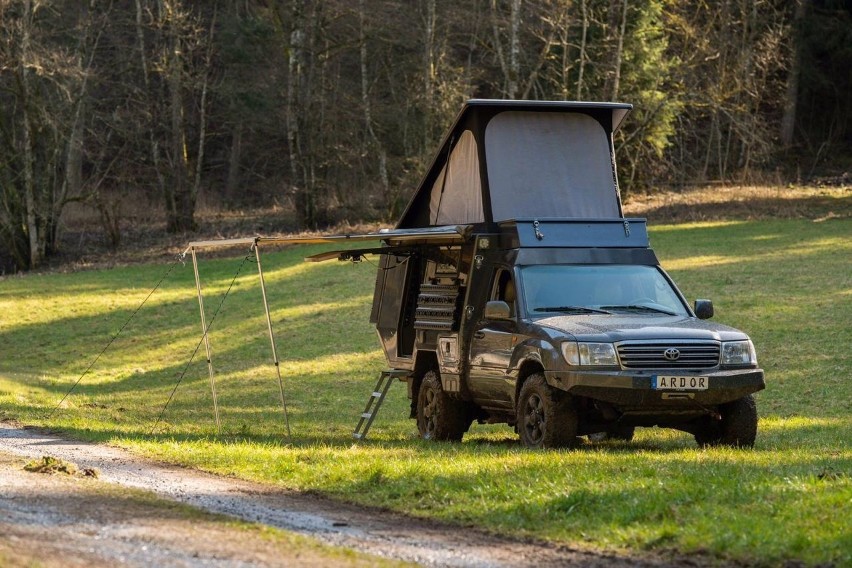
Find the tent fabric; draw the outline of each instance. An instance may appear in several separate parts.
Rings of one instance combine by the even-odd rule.
[[[518,111],[506,111],[494,116],[485,129],[485,148],[493,222],[522,218],[617,218],[621,216],[611,156],[609,135],[598,121],[586,114]]]
[[[432,225],[470,224],[485,221],[482,197],[478,150],[476,140],[471,130],[465,130],[451,152],[448,162],[437,177],[431,189],[429,206],[430,210],[429,220]]]
[[[618,218],[622,216],[616,177],[611,135],[632,108],[630,104],[598,102],[497,100],[473,99],[467,101],[444,137],[427,171],[396,225],[400,229],[434,226],[438,224],[492,224],[518,218]]]

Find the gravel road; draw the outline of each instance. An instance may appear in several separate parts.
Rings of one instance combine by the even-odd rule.
[[[100,472],[99,480],[121,486],[143,489],[164,497],[208,511],[305,535],[324,543],[387,558],[413,562],[427,566],[470,567],[474,568],[530,566],[647,567],[704,565],[699,559],[615,556],[581,551],[546,543],[502,538],[477,530],[417,519],[386,511],[344,504],[313,495],[281,491],[272,487],[145,460],[117,448],[67,440],[47,432],[10,423],[0,423],[0,452],[30,459],[52,456],[75,463],[81,468],[95,468]],[[0,495],[0,513],[15,512],[15,499],[4,499],[5,489]],[[172,565],[205,566],[210,564],[199,561],[196,565],[184,558]],[[98,546],[109,546],[110,538],[103,538]],[[246,565],[265,565],[260,561]],[[20,471],[19,476],[34,475]]]

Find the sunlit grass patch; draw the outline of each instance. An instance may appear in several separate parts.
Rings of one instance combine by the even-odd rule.
[[[746,225],[748,221],[730,220],[724,220],[720,221],[706,221],[657,225],[650,221],[649,224],[653,233],[657,234],[668,233],[682,233],[709,229],[713,229],[735,227],[740,227]]]

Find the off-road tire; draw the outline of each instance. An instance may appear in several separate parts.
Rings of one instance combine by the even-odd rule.
[[[747,396],[729,403],[720,406],[719,411],[722,420],[707,420],[699,425],[694,434],[695,439],[699,446],[708,446],[753,447],[756,439],[758,418],[755,401],[751,395]]]
[[[536,373],[528,377],[521,388],[517,405],[517,428],[521,442],[525,447],[536,449],[549,448],[576,447],[580,441],[577,436],[578,428],[578,416],[572,397],[548,385],[543,375]]]
[[[472,422],[466,403],[452,398],[443,391],[441,380],[436,371],[429,371],[423,377],[418,391],[416,408],[417,420],[417,425],[420,437],[426,440],[455,441],[460,441]]]

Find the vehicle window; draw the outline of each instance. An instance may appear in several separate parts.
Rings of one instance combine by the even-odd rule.
[[[677,315],[687,315],[687,310],[670,284],[656,267],[632,265],[539,265],[523,267],[521,271],[525,306],[530,315],[564,312],[569,312],[571,308],[582,308],[616,313],[629,312],[641,312]]]
[[[504,301],[509,305],[511,313],[515,314],[516,289],[511,272],[502,268],[496,274],[490,299]]]

